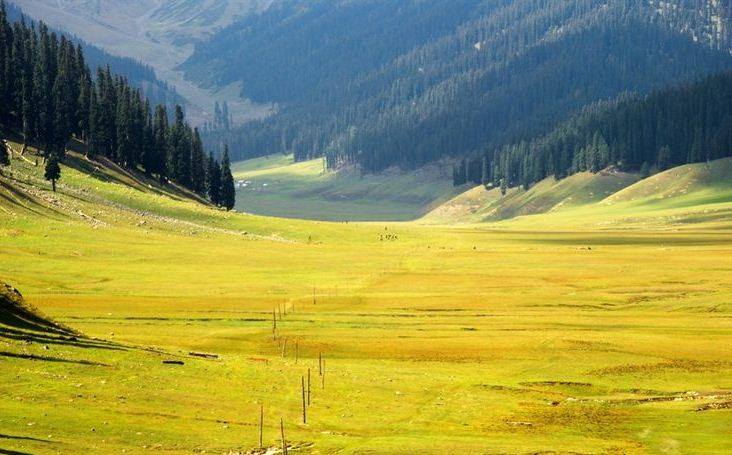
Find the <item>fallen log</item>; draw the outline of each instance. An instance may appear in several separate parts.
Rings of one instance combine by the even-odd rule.
[[[195,352],[189,352],[189,355],[194,357],[198,357],[212,359],[217,359],[220,357],[216,354],[205,353]]]

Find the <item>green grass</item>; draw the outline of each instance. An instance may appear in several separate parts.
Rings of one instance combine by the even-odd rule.
[[[29,453],[204,453],[244,453],[257,448],[259,405],[265,406],[264,446],[278,446],[280,417],[284,420],[287,439],[306,453],[729,453],[732,449],[732,386],[732,233],[722,229],[730,220],[684,218],[683,231],[676,220],[643,218],[642,206],[591,203],[546,214],[483,225],[429,226],[416,223],[327,223],[225,213],[187,200],[176,189],[142,185],[140,176],[93,177],[65,166],[59,194],[51,194],[39,168],[14,160],[12,178],[0,176],[0,279],[19,288],[31,304],[56,320],[103,341],[64,341],[0,331],[0,449]],[[301,378],[310,367],[313,381],[308,424],[301,423]],[[317,358],[321,351],[326,359],[325,389],[320,387]],[[273,341],[272,311],[286,306]],[[658,207],[659,213],[696,213],[696,208]],[[218,353],[216,361],[189,356],[190,351]],[[184,366],[162,365],[164,359],[183,359]],[[584,216],[610,220],[599,227]]]
[[[528,191],[521,188],[510,188],[504,196],[498,188],[487,189],[482,186],[475,187],[455,197],[428,214],[423,221],[440,224],[444,223],[498,221],[526,215],[550,213],[598,202],[635,183],[640,179],[637,175],[620,172],[610,172],[604,171],[597,174],[587,172],[576,174],[558,181],[551,177],[533,185]]]
[[[703,163],[681,166],[641,180],[636,175],[613,172],[595,174],[581,173],[559,181],[550,178],[538,183],[527,191],[519,188],[510,189],[504,197],[498,189],[487,190],[482,187],[473,188],[455,197],[430,213],[420,221],[426,224],[472,224],[490,221],[493,228],[500,229],[571,230],[584,229],[600,230],[611,229],[680,230],[705,228],[728,230],[732,227],[732,160],[728,158],[709,163]]]
[[[233,170],[236,179],[248,183],[246,187],[240,188],[237,193],[237,206],[240,210],[255,214],[293,218],[336,221],[403,221],[412,220],[420,217],[455,194],[450,178],[446,173],[447,166],[434,165],[414,172],[393,170],[377,175],[362,175],[352,167],[337,171],[324,171],[322,159],[294,163],[291,156],[278,155],[236,163]]]

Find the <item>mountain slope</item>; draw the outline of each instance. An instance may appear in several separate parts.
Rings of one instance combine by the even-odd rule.
[[[7,331],[26,330],[37,332],[51,333],[57,335],[62,335],[75,336],[79,334],[72,329],[61,325],[43,315],[35,308],[27,303],[19,291],[11,286],[0,282],[0,338]]]
[[[272,0],[206,0],[200,1],[178,0],[171,1],[155,0],[135,0],[122,2],[110,0],[11,0],[29,16],[46,22],[52,26],[71,33],[115,55],[130,57],[152,66],[160,77],[175,88],[190,104],[188,111],[189,117],[198,122],[207,121],[212,114],[213,96],[229,101],[230,108],[239,120],[262,115],[268,111],[268,106],[258,106],[240,99],[237,88],[219,87],[212,91],[204,90],[184,80],[174,68],[189,56],[193,44],[234,20],[265,8]]]
[[[727,5],[704,1],[704,9],[680,0],[673,14],[646,0],[575,0],[560,2],[530,0],[438,2],[376,0],[324,2],[279,1],[265,13],[236,22],[200,45],[184,66],[187,76],[200,83],[242,83],[245,95],[280,102],[279,114],[236,131],[211,135],[209,143],[229,142],[238,158],[291,151],[299,161],[326,154],[330,168],[354,161],[370,172],[396,165],[413,168],[446,155],[463,155],[510,141],[544,132],[588,104],[628,91],[643,92],[731,68]],[[374,23],[385,24],[384,29],[370,31]]]
[[[64,31],[65,29],[56,33],[63,33],[74,42],[82,46],[87,64],[95,75],[97,68],[110,67],[114,73],[124,76],[132,86],[140,88],[145,96],[150,99],[152,103],[171,105],[184,102],[174,88],[158,78],[152,67],[136,59],[114,55],[91,43],[80,38],[72,32]],[[8,17],[11,22],[20,21],[21,17],[29,15],[27,11],[21,9],[12,3],[6,3]],[[38,15],[38,20],[48,21],[44,15]],[[53,20],[56,16],[51,16],[51,22],[58,23]],[[34,3],[27,6],[34,6]]]
[[[576,229],[580,228],[627,229],[637,228],[652,229],[732,229],[732,158],[724,158],[715,161],[679,166],[641,180],[638,175],[604,171],[597,174],[579,173],[559,181],[549,178],[527,190],[512,188],[503,197],[498,189],[487,190],[481,186],[468,190],[439,207],[423,218],[422,223],[437,224],[490,222],[493,227],[532,229]]]
[[[482,186],[475,187],[457,196],[428,214],[422,221],[430,223],[480,222],[505,220],[519,216],[556,212],[599,202],[620,190],[632,185],[640,179],[638,175],[609,170],[594,174],[587,172],[577,174],[558,181],[550,177],[533,186],[528,191],[521,188],[511,188],[503,196],[499,188],[486,189]]]

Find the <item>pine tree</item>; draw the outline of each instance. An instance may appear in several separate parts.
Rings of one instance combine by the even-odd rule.
[[[70,139],[73,128],[74,110],[73,105],[69,102],[73,99],[71,87],[72,83],[71,79],[68,55],[64,55],[58,64],[58,71],[53,88],[53,98],[52,102],[53,108],[51,112],[52,118],[52,129],[50,133],[51,140],[47,145],[49,153],[54,154],[58,157],[64,157],[66,145]]]
[[[658,152],[657,165],[658,170],[661,171],[667,170],[671,165],[671,153],[670,149],[668,145],[664,145]]]
[[[77,90],[78,92],[76,119],[76,131],[82,140],[87,140],[89,135],[90,112],[92,85],[91,75],[85,61],[82,47],[79,44],[76,51],[77,65],[79,73]]]
[[[175,118],[174,123],[170,131],[169,144],[170,155],[169,162],[169,167],[171,171],[171,176],[175,181],[184,186],[190,186],[191,146],[191,139],[190,128],[185,124],[183,111],[181,106],[177,104],[175,112]]]
[[[221,167],[221,205],[228,210],[234,209],[236,196],[235,189],[235,184],[231,170],[228,145],[224,145],[224,152]]]
[[[191,171],[191,189],[198,194],[202,195],[206,195],[206,157],[204,151],[199,131],[196,127],[193,132],[192,144]]]
[[[149,176],[156,172],[158,167],[157,161],[158,157],[155,146],[153,122],[149,100],[146,99],[143,109],[143,117],[142,121],[143,125],[142,140],[142,154],[141,161],[146,174]]]
[[[61,170],[59,164],[59,157],[55,154],[51,154],[48,158],[46,162],[44,177],[47,181],[51,181],[52,185],[53,192],[56,192],[56,185],[57,181],[61,178]]]
[[[20,78],[21,94],[21,103],[20,101],[21,112],[22,132],[24,139],[24,151],[28,143],[38,139],[38,126],[39,120],[38,115],[39,111],[36,107],[36,101],[37,97],[34,91],[34,76],[32,63],[36,45],[35,34],[32,33],[23,52],[21,74]]]
[[[10,112],[10,84],[7,76],[8,60],[10,52],[11,42],[10,27],[7,18],[6,6],[4,0],[0,1],[0,126],[6,125]]]
[[[154,161],[156,165],[152,171],[157,174],[161,182],[165,182],[168,177],[169,149],[169,131],[167,111],[165,105],[159,105],[156,109],[153,124],[153,144],[155,157]]]
[[[640,170],[640,177],[644,179],[650,176],[651,171],[648,162],[644,162],[641,167]]]
[[[42,147],[47,153],[53,142],[53,110],[52,95],[53,80],[52,69],[53,67],[51,55],[52,50],[51,37],[49,36],[47,27],[42,23],[39,26],[39,37],[37,53],[35,57],[35,67],[33,73],[34,78],[33,87],[35,108],[38,120],[36,131],[38,145]]]
[[[115,159],[118,163],[128,165],[132,163],[131,155],[132,149],[132,139],[131,134],[132,130],[131,119],[131,109],[129,88],[125,85],[120,84],[118,91],[116,117],[116,127],[117,147]]]
[[[7,147],[4,139],[2,134],[0,134],[0,166],[10,166],[10,153]]]
[[[207,191],[210,201],[217,206],[221,204],[221,169],[219,163],[214,159],[213,154],[210,154],[208,160],[207,173]]]
[[[102,108],[99,102],[97,94],[97,90],[92,87],[90,101],[89,114],[87,158],[92,158],[97,155],[102,154],[104,149],[103,128],[103,122],[100,117],[102,114]]]

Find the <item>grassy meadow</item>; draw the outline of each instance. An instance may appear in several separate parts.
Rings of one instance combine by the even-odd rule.
[[[243,211],[261,215],[304,219],[338,221],[372,221],[376,220],[407,221],[418,219],[458,193],[452,186],[451,167],[445,164],[430,165],[416,171],[402,171],[393,169],[378,175],[363,175],[352,167],[334,171],[323,171],[323,159],[294,163],[292,155],[272,155],[237,163],[232,169],[236,180],[246,183],[237,189],[237,207]]]
[[[679,453],[728,453],[732,452],[732,234],[717,218],[682,223],[578,226],[576,218],[601,209],[541,215],[495,224],[443,225],[391,222],[350,223],[306,221],[221,212],[186,199],[184,194],[95,163],[90,175],[83,158],[74,155],[55,196],[41,179],[41,168],[17,159],[0,180],[0,280],[17,287],[38,310],[84,333],[89,338],[65,339],[0,326],[0,453],[279,453],[282,420],[290,453]],[[311,369],[307,424],[302,419],[302,383]],[[263,448],[259,448],[260,407],[264,407]],[[217,354],[215,359],[191,356],[191,352]],[[319,373],[319,355],[324,358],[324,376]],[[183,365],[162,364],[166,360],[183,361]]]

